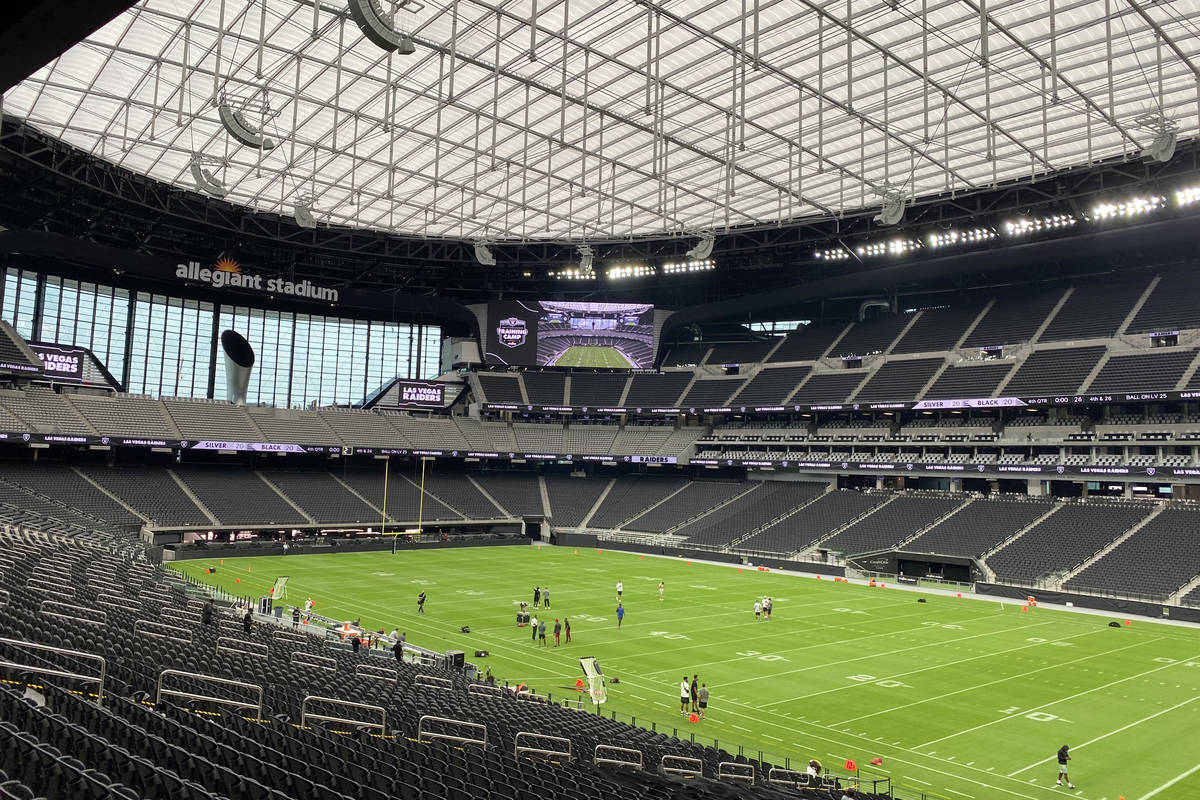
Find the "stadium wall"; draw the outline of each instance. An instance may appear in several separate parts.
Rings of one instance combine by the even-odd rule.
[[[168,545],[163,548],[164,561],[174,561],[202,559],[294,555],[346,552],[390,551],[392,547],[391,539],[372,538],[360,540],[338,540],[336,544],[314,546],[301,543],[292,544],[285,552],[281,542],[257,543],[250,545],[238,545],[197,547],[191,544],[176,546]],[[408,551],[434,549],[526,545],[531,542],[523,536],[490,535],[486,538],[474,538],[466,539],[452,536],[448,541],[418,542],[406,542],[400,539],[396,543],[396,551]]]
[[[558,533],[551,536],[551,543],[559,546],[596,548],[654,555],[733,564],[743,563],[744,556],[738,554],[627,542],[600,540],[595,534],[577,533]],[[753,557],[752,564],[756,567],[762,566],[774,570],[801,572],[841,576],[845,575],[845,567],[816,562],[802,562],[780,559]]]
[[[1064,605],[1069,602],[1076,606],[1110,612],[1117,616],[1130,614],[1153,618],[1162,618],[1200,624],[1200,608],[1189,608],[1135,600],[1061,592],[980,582],[974,585],[977,594],[1012,598],[1023,601],[1032,594],[1040,602]]]

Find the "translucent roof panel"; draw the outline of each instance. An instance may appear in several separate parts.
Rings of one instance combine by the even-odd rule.
[[[788,0],[497,0],[445,3],[380,0],[394,29],[412,35],[415,54],[386,53],[364,36],[345,4],[288,0],[144,0],[4,95],[4,110],[98,157],[171,185],[221,190],[228,201],[259,211],[288,215],[308,203],[317,221],[406,234],[479,240],[588,239],[716,230],[876,208],[888,192],[920,197],[1042,175],[1123,154],[1136,158],[1163,134],[1191,138],[1200,126],[1200,0],[835,0],[825,3]],[[274,147],[246,145],[221,124],[221,105]]]

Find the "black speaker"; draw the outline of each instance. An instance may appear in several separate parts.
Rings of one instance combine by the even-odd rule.
[[[491,654],[486,650],[477,650],[473,652],[475,657],[487,657]]]
[[[926,599],[924,598],[920,598],[916,601],[919,603],[926,603]]]
[[[459,630],[463,633],[470,633],[471,631],[470,626],[462,626]]]
[[[1121,627],[1120,623],[1116,622],[1117,621],[1113,621],[1109,623],[1108,624],[1109,627],[1117,628]]]

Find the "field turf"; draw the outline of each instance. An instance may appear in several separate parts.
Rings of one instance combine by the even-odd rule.
[[[598,368],[628,368],[635,366],[615,348],[604,346],[570,346],[551,366]]]
[[[365,627],[406,630],[410,642],[438,651],[485,649],[497,679],[526,682],[540,694],[572,695],[581,656],[597,656],[607,676],[619,678],[604,712],[702,740],[780,764],[789,756],[794,767],[815,756],[836,775],[849,757],[861,767],[877,756],[884,762],[862,773],[891,775],[896,796],[978,800],[1040,800],[1063,795],[1094,800],[1200,797],[1200,630],[1136,620],[1115,630],[1105,617],[972,599],[866,586],[593,549],[505,547],[229,559],[210,577],[201,573],[215,561],[186,561],[170,566],[242,596],[264,595],[277,575],[290,575],[289,598],[294,605],[311,595],[319,612],[341,620],[361,616]],[[570,616],[574,634],[571,646],[539,648],[514,621],[518,602],[531,600],[534,585],[550,586],[552,609],[539,617]],[[695,672],[712,690],[708,719],[691,724],[678,714],[678,682]],[[1078,789],[1055,788],[1055,750],[1071,745],[1070,775]],[[755,622],[752,602],[766,593],[775,599],[774,620]],[[624,581],[625,623],[616,628],[614,584]],[[416,593],[428,592],[427,614],[416,615]],[[666,581],[665,601],[658,599],[658,580]]]

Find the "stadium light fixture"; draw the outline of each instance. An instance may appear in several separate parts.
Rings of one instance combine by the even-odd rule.
[[[642,264],[634,264],[630,265],[620,265],[607,268],[606,276],[612,280],[617,280],[629,278],[653,276],[657,273],[654,267]]]
[[[867,243],[856,248],[857,255],[864,257],[880,256],[885,254],[894,255],[903,255],[921,248],[922,244],[918,240],[896,238],[891,240]]]
[[[1153,134],[1153,138],[1150,144],[1140,154],[1149,161],[1157,163],[1166,163],[1170,161],[1175,153],[1177,141],[1177,123],[1165,116],[1160,109],[1153,109],[1139,115],[1133,120],[1136,126]]]
[[[716,263],[711,259],[704,259],[700,260],[692,260],[684,262],[670,262],[662,265],[662,271],[663,275],[670,274],[694,273],[698,272],[711,271],[715,269]]]
[[[1186,207],[1194,204],[1200,202],[1200,185],[1193,187],[1186,187],[1175,191],[1175,200],[1177,205],[1181,207]]]
[[[996,238],[998,234],[991,227],[977,227],[961,231],[951,230],[932,233],[927,236],[928,246],[932,249],[961,244],[972,244]]]
[[[1116,218],[1129,218],[1153,212],[1162,208],[1165,204],[1165,197],[1156,195],[1142,197],[1135,197],[1119,203],[1101,203],[1093,208],[1091,216],[1093,220],[1098,221]]]
[[[478,263],[483,266],[496,266],[497,262],[495,257],[486,242],[474,242],[474,255]]]
[[[1072,227],[1078,222],[1072,214],[1056,214],[1048,216],[1033,218],[1019,218],[1005,222],[1003,228],[1006,235],[1014,236]]]
[[[415,45],[410,35],[396,30],[394,23],[394,14],[385,12],[377,0],[349,0],[348,7],[351,17],[367,39],[383,50],[404,55],[409,55],[415,52]],[[424,5],[417,0],[401,0],[396,4],[397,8],[416,13],[424,9]]]
[[[827,249],[819,250],[814,253],[815,258],[819,260],[832,260],[830,261],[846,260],[851,257],[851,253],[843,248],[829,248]]]
[[[715,238],[713,234],[709,233],[703,233],[700,237],[696,245],[685,253],[688,258],[694,261],[702,261],[708,259],[712,252],[715,242]]]

